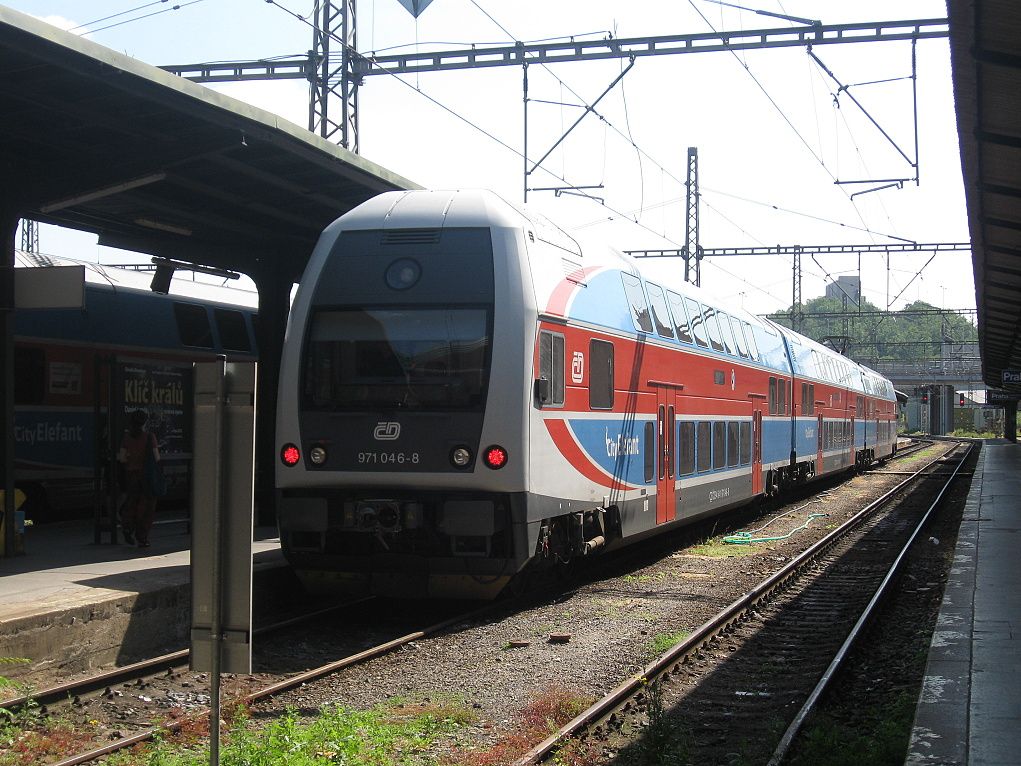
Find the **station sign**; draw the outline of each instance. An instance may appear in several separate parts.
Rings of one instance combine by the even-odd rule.
[[[1004,369],[1002,372],[1002,384],[1021,384],[1021,370],[1015,369]]]
[[[1018,402],[1021,398],[1021,392],[1011,392],[994,389],[989,389],[986,393],[986,400],[988,404],[1001,404],[1013,402]]]

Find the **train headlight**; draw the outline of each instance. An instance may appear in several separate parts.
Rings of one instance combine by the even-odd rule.
[[[419,280],[421,276],[421,267],[415,260],[408,258],[402,258],[393,262],[387,269],[385,275],[385,281],[390,288],[396,290],[404,290],[413,287]]]
[[[487,467],[496,470],[505,466],[508,460],[508,453],[502,446],[494,445],[487,448],[484,453],[484,461]]]
[[[463,468],[470,464],[472,457],[471,451],[465,447],[456,447],[451,453],[450,458],[452,463],[457,467]]]
[[[298,464],[301,458],[300,450],[296,445],[289,443],[284,445],[280,453],[282,461],[287,467],[292,467]]]
[[[309,457],[312,463],[316,465],[323,465],[326,461],[327,457],[327,453],[324,447],[320,446],[314,446],[309,453]]]

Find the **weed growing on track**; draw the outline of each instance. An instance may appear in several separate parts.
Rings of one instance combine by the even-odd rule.
[[[590,697],[573,692],[560,686],[553,686],[533,697],[515,717],[514,725],[494,744],[485,748],[461,749],[440,762],[445,766],[507,766],[587,708],[594,700]],[[559,751],[554,761],[559,766],[581,766],[592,762],[591,754],[583,743],[572,741]]]
[[[682,630],[671,633],[660,633],[652,638],[650,650],[655,657],[661,655],[691,635],[691,631]]]
[[[76,730],[72,722],[59,717],[43,716],[38,706],[31,702],[17,712],[0,711],[0,766],[35,766],[42,761],[56,759],[71,752],[76,752],[83,744],[91,741],[91,733]]]
[[[760,551],[753,546],[728,544],[719,539],[710,538],[692,547],[685,552],[689,555],[716,558],[729,558],[742,556],[755,555]]]
[[[435,756],[429,753],[436,742],[472,721],[475,714],[459,700],[413,702],[400,699],[394,699],[366,711],[354,711],[339,707],[324,707],[318,718],[308,721],[294,708],[265,726],[255,726],[244,710],[229,728],[220,749],[220,760],[223,766],[369,766],[424,766],[435,763]],[[108,760],[109,766],[205,766],[209,761],[208,745],[188,745],[173,738],[161,738],[135,752],[121,754]]]

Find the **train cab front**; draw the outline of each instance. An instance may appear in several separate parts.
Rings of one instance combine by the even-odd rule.
[[[404,596],[493,598],[524,564],[524,448],[520,374],[515,381],[504,380],[495,319],[501,309],[496,295],[492,236],[489,227],[449,227],[341,231],[303,300],[299,293],[285,345],[278,412],[278,520],[284,553],[306,586],[313,591],[373,593]]]

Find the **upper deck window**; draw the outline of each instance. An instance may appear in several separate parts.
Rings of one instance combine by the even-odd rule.
[[[663,290],[660,286],[650,282],[647,285],[652,310],[652,314],[657,332],[661,336],[670,338],[674,338],[674,332],[671,326],[671,321],[669,312]]]
[[[630,307],[635,328],[641,332],[652,333],[653,325],[641,280],[637,277],[627,273],[621,273],[626,297]]]
[[[671,291],[667,291],[668,298],[673,315],[678,339],[686,343],[694,343],[694,339],[692,335],[687,315],[682,297],[678,294]]]
[[[691,330],[697,344],[700,346],[708,348],[709,344],[708,335],[703,320],[701,308],[698,302],[693,299],[685,297],[685,302],[688,312]]]

